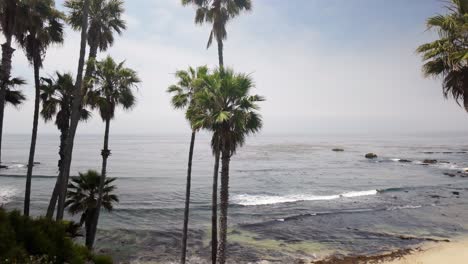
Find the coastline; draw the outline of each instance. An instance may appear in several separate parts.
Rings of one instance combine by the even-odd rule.
[[[468,263],[468,250],[466,250],[468,247],[468,237],[461,237],[452,240],[452,242],[446,243],[427,243],[421,246],[420,250],[414,251],[407,255],[394,259],[390,261],[382,262],[385,264],[412,264],[410,263],[433,264],[447,263],[456,264],[463,264]]]

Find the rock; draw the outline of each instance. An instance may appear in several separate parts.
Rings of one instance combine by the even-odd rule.
[[[332,151],[337,152],[342,152],[345,150],[341,148],[335,148],[333,149],[332,150]]]
[[[400,159],[399,162],[405,163],[409,163],[413,161],[405,159]]]
[[[455,177],[457,175],[450,173],[444,173],[444,175],[451,177]]]
[[[0,169],[8,169],[8,166],[4,165],[0,165]]]
[[[372,153],[367,153],[365,156],[365,158],[370,159],[374,159],[378,157],[376,154]]]
[[[428,164],[433,164],[437,163],[437,160],[433,159],[425,159],[423,162],[423,163]]]
[[[430,195],[430,198],[440,199],[441,197],[442,196],[436,195]]]
[[[38,162],[33,162],[33,165],[40,165],[42,163]]]
[[[460,195],[460,192],[456,191],[452,192],[453,195]]]

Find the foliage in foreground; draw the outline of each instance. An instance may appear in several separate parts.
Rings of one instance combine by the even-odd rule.
[[[7,212],[0,207],[0,263],[62,263],[79,264],[91,261],[97,264],[102,264],[113,263],[110,258],[103,256],[95,256],[85,247],[77,244],[72,241],[73,231],[73,224],[69,222],[57,222],[44,218],[33,219],[22,215],[17,211]]]

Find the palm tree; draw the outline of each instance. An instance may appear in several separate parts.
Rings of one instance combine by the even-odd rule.
[[[88,57],[88,61],[92,61],[96,59],[98,50],[105,51],[114,43],[113,31],[121,35],[126,28],[125,22],[122,18],[122,14],[124,13],[123,0],[91,0],[89,14],[88,43],[90,49]],[[64,5],[70,10],[70,14],[68,20],[73,29],[80,30],[82,23],[82,9],[84,0],[67,0]],[[90,78],[93,70],[93,65],[91,62],[87,67],[85,75],[85,79]]]
[[[70,127],[65,147],[63,163],[63,174],[61,178],[58,178],[60,188],[59,189],[59,196],[56,220],[63,220],[65,200],[67,189],[67,185],[69,177],[75,136],[78,124],[81,114],[81,108],[84,95],[86,90],[83,86],[83,72],[85,61],[86,45],[87,39],[88,17],[90,0],[84,0],[83,4],[80,49],[78,64],[77,76],[75,82],[75,88],[73,96],[72,108],[70,122]]]
[[[233,70],[229,69],[220,68],[205,80],[205,88],[196,94],[197,103],[202,106],[203,113],[198,114],[193,118],[195,123],[201,123],[206,128],[213,131],[214,134],[212,144],[218,145],[221,152],[221,159],[222,163],[221,170],[220,214],[218,257],[218,263],[224,264],[226,260],[227,220],[229,200],[229,169],[231,156],[235,154],[236,150],[244,144],[246,137],[259,131],[262,126],[261,116],[257,112],[259,108],[257,103],[263,101],[263,97],[256,95],[250,95],[250,91],[254,86],[252,79],[248,75],[240,74],[235,74]]]
[[[228,21],[239,15],[241,11],[250,11],[252,6],[251,0],[182,0],[182,4],[184,5],[194,4],[197,8],[195,18],[195,23],[199,24],[208,23],[212,24],[212,28],[207,43],[207,48],[210,47],[214,38],[216,39],[218,46],[218,52],[219,66],[224,67],[223,50],[223,42],[227,37],[226,25]]]
[[[39,114],[40,86],[40,69],[47,50],[50,45],[63,42],[63,25],[61,21],[63,14],[55,8],[55,4],[53,0],[25,0],[25,4],[20,10],[23,14],[24,19],[27,19],[26,23],[26,32],[19,37],[19,42],[26,54],[26,57],[33,66],[34,70],[35,94],[35,100],[33,126],[31,141],[28,164],[24,208],[24,215],[29,215],[30,199],[32,172],[34,161]]]
[[[0,164],[1,162],[1,152],[3,129],[4,109],[6,101],[5,101],[7,94],[7,85],[10,80],[11,69],[12,67],[12,57],[15,50],[12,46],[13,37],[19,34],[21,34],[24,29],[22,26],[22,20],[19,16],[18,7],[22,2],[18,0],[2,0],[0,3],[0,29],[5,37],[6,41],[2,46],[2,57],[0,65]]]
[[[445,15],[439,15],[432,17],[427,20],[427,25],[428,29],[435,29],[439,35],[439,39],[432,42],[421,45],[417,50],[422,56],[425,63],[423,66],[423,71],[426,77],[438,77],[443,79],[443,91],[445,97],[452,96],[458,104],[463,104],[465,109],[468,111],[468,0],[451,0],[448,7],[449,13]]]
[[[90,237],[86,239],[86,244],[89,248],[93,247],[94,240],[96,233],[102,198],[107,169],[107,160],[111,153],[108,147],[110,126],[110,121],[115,117],[115,108],[120,105],[125,110],[131,109],[136,104],[136,100],[132,90],[140,81],[135,71],[124,67],[124,61],[118,64],[109,56],[103,60],[96,63],[93,79],[94,85],[94,90],[90,92],[89,98],[91,105],[98,108],[101,117],[105,123],[104,144],[101,154],[103,159],[100,185],[97,206],[97,210],[92,223]]]
[[[16,77],[18,78],[11,78],[11,79],[7,81],[6,86],[5,103],[11,105],[15,107],[19,107],[26,99],[26,98],[22,91],[21,91],[14,89],[18,86],[26,85],[26,81],[24,79],[20,78]]]
[[[41,115],[46,122],[55,119],[55,124],[60,132],[59,160],[58,165],[59,174],[58,178],[60,178],[63,173],[63,163],[65,147],[70,125],[70,120],[74,88],[75,90],[73,76],[69,73],[63,74],[56,72],[57,78],[42,78],[41,93],[42,106]],[[54,188],[48,208],[46,216],[52,218],[57,201],[59,189],[58,182],[57,182]],[[87,120],[91,115],[89,111],[83,108],[81,111],[81,120]]]
[[[97,211],[97,198],[100,183],[101,175],[97,172],[93,170],[89,170],[85,173],[79,173],[79,176],[72,177],[68,187],[67,200],[65,205],[68,209],[68,210],[72,215],[81,214],[79,225],[85,225],[85,233],[86,237],[90,236],[92,220]],[[108,211],[112,211],[114,203],[118,203],[119,201],[118,197],[112,193],[116,190],[116,185],[111,185],[117,178],[107,178],[104,184],[102,200],[102,207]]]
[[[7,82],[5,86],[6,87],[5,94],[5,105],[9,104],[17,108],[23,103],[26,99],[25,95],[21,91],[14,89],[18,86],[24,85],[26,83],[24,79],[18,78],[12,78],[7,81]],[[0,164],[0,168],[7,168],[7,166],[1,165]],[[0,139],[1,141],[1,136]]]
[[[218,57],[219,67],[224,67],[223,41],[227,39],[227,34],[226,25],[228,21],[239,15],[241,11],[247,11],[251,10],[252,6],[251,0],[182,0],[182,6],[195,5],[197,9],[195,17],[195,23],[198,24],[209,23],[213,25],[208,39],[207,48],[210,47],[214,38],[216,39],[218,47]],[[217,187],[220,156],[219,143],[219,139],[213,138],[212,142],[212,146],[215,159],[213,177],[212,210],[212,237],[211,241],[212,251],[212,263],[216,264],[217,240],[218,242],[217,233]],[[217,133],[212,136],[217,136]]]
[[[171,101],[172,104],[175,109],[185,109],[194,103],[192,99],[195,93],[202,88],[203,83],[202,81],[208,73],[208,68],[205,66],[201,66],[196,69],[189,67],[187,71],[177,71],[175,74],[178,80],[177,84],[171,85],[166,92],[173,94]],[[186,192],[183,229],[182,246],[181,263],[185,263],[186,261],[187,240],[188,232],[189,210],[190,201],[191,183],[192,160],[196,133],[199,128],[196,124],[190,123],[192,129],[187,170]],[[191,121],[189,115],[185,115],[189,122]]]

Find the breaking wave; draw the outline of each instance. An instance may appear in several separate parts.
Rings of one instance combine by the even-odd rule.
[[[367,191],[360,191],[341,193],[343,194],[321,196],[313,195],[287,195],[283,196],[261,195],[255,195],[245,194],[235,195],[232,200],[234,204],[246,206],[263,205],[269,205],[276,204],[297,202],[302,201],[315,201],[332,200],[344,198],[352,198],[356,197],[365,196],[375,195],[379,192],[376,190],[369,190]]]
[[[17,191],[15,188],[6,186],[0,186],[0,205],[6,204],[6,203],[10,202],[10,199],[15,195]]]

